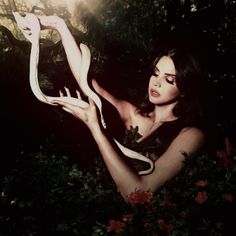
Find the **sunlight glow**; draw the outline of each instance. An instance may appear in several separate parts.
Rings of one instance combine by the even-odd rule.
[[[63,7],[63,6],[67,8],[69,12],[73,12],[76,6],[79,2],[83,2],[87,0],[50,0],[47,2],[49,2],[54,6],[58,6]],[[23,2],[28,6],[31,8],[34,6],[41,7],[43,7],[43,5],[40,0],[24,0]]]
[[[39,9],[42,9],[49,10],[50,14],[57,14],[63,16],[64,12],[68,12],[70,14],[65,15],[65,16],[72,26],[82,32],[85,33],[87,32],[87,29],[80,19],[80,17],[89,12],[89,14],[93,15],[99,22],[99,12],[102,5],[103,4],[101,4],[103,0],[47,0],[49,1],[41,0],[14,0],[17,10],[18,10],[23,13],[31,11],[33,7],[37,7],[34,11],[35,14],[39,14],[40,15],[45,13]],[[64,8],[66,11],[62,10]],[[85,11],[85,13],[82,12]]]
[[[51,1],[53,5],[63,6],[67,6],[69,8],[70,6],[70,8],[76,5],[76,3],[80,2],[81,1],[83,0],[59,0],[61,1],[55,0],[49,0]]]
[[[14,1],[16,4],[16,6],[19,6],[19,9],[22,9],[23,4],[24,5],[26,9],[22,11],[32,10],[31,9],[34,7],[38,7],[44,9],[46,4],[47,7],[51,8],[56,7],[54,8],[60,7],[64,8],[65,7],[69,13],[70,13],[72,18],[77,15],[78,18],[78,8],[77,8],[80,3],[88,9],[92,14],[96,14],[98,9],[101,4],[102,0],[50,0],[46,1],[36,0],[14,0]]]

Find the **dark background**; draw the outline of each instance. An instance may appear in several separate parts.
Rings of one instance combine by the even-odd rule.
[[[28,10],[50,15],[56,13],[65,19],[77,41],[86,43],[92,51],[92,61],[89,78],[95,78],[107,89],[119,97],[127,99],[136,104],[140,102],[146,92],[144,88],[148,80],[148,72],[157,48],[167,35],[180,40],[187,38],[203,53],[208,75],[208,92],[210,104],[212,131],[212,138],[220,151],[224,146],[224,140],[227,136],[233,145],[236,146],[236,117],[235,113],[236,83],[236,69],[235,65],[236,47],[236,2],[219,0],[163,0],[157,1],[139,0],[114,1],[102,0],[97,12],[93,12],[90,7],[81,1],[77,7],[78,14],[76,20],[83,23],[86,31],[82,32],[70,23],[70,15],[66,8],[50,6],[50,1],[42,1],[43,10],[36,7]],[[58,108],[39,102],[32,93],[29,83],[29,66],[30,44],[22,39],[15,38],[7,26],[0,25],[0,125],[1,142],[0,165],[0,194],[7,193],[6,198],[1,194],[0,209],[0,221],[2,229],[20,235],[19,230],[35,228],[44,236],[43,227],[50,221],[50,225],[55,225],[62,220],[68,220],[63,213],[73,212],[73,208],[84,205],[84,199],[80,204],[80,188],[66,190],[58,195],[53,193],[55,186],[60,188],[62,182],[67,186],[68,169],[60,175],[57,173],[75,163],[87,168],[94,164],[99,155],[95,144],[87,128],[80,122],[70,115]],[[39,79],[41,88],[46,94],[57,96],[58,90],[67,85],[74,95],[77,86],[68,66],[62,46],[60,42],[54,44],[50,39],[43,39],[41,43],[39,70]],[[12,6],[1,5],[1,16],[13,20],[11,12]],[[10,202],[15,195],[19,200],[15,205]],[[104,208],[105,199],[101,198],[99,209]],[[60,160],[69,159],[68,166],[61,164]],[[50,209],[44,211],[38,208],[46,206]],[[95,214],[87,211],[88,219]],[[58,219],[54,219],[55,213],[55,208],[58,214]],[[93,205],[85,209],[95,210]],[[33,216],[27,220],[21,216]],[[114,122],[113,117],[109,116],[109,121]],[[20,199],[26,204],[22,207]],[[66,178],[64,182],[59,178]],[[51,195],[56,198],[50,200]],[[47,204],[41,202],[48,200]],[[93,204],[93,198],[89,203]],[[226,221],[231,217],[227,216]]]
[[[106,88],[119,97],[123,97],[135,103],[141,101],[145,92],[144,86],[148,82],[147,72],[154,57],[156,49],[163,38],[167,41],[166,34],[172,30],[182,41],[186,36],[204,53],[209,83],[209,95],[214,113],[212,122],[216,125],[217,137],[221,138],[228,137],[235,143],[235,114],[234,110],[235,92],[235,64],[236,42],[235,15],[236,5],[234,1],[209,0],[203,1],[116,1],[102,1],[103,7],[100,8],[99,16],[93,15],[85,5],[78,5],[78,14],[81,20],[87,27],[87,33],[81,33],[77,28],[70,28],[78,41],[86,42],[92,50],[93,60],[90,71],[90,78],[95,77]],[[83,124],[56,108],[39,102],[31,92],[28,81],[28,68],[30,49],[30,44],[15,39],[5,27],[1,26],[1,54],[0,61],[1,87],[1,126],[2,148],[4,163],[10,161],[21,152],[38,150],[46,142],[54,142],[58,149],[65,149],[74,156],[78,150],[74,146],[74,144],[83,146],[90,142],[90,135]],[[70,87],[73,93],[76,85],[70,71],[60,42],[56,45],[51,46],[48,42],[43,42],[40,56],[39,73],[42,89],[49,94],[56,95],[58,90],[66,86]],[[60,9],[55,9],[66,19],[67,14]],[[49,14],[53,9],[48,5],[45,11]],[[61,56],[61,61],[54,60],[57,55]],[[12,18],[7,13],[5,17]],[[102,21],[98,19],[106,19]]]

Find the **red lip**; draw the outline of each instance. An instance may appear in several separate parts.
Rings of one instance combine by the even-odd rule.
[[[156,90],[150,89],[150,95],[154,97],[159,97],[160,95]]]

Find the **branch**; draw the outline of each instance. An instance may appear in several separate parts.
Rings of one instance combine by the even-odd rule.
[[[0,25],[0,30],[3,34],[7,36],[8,39],[13,46],[17,46],[23,49],[26,49],[30,47],[30,43],[22,40],[17,40],[19,39],[15,38],[11,31],[9,29],[2,25]]]

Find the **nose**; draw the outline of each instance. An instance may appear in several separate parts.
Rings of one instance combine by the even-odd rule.
[[[159,80],[157,78],[154,82],[154,86],[160,88],[161,86],[161,84]]]

